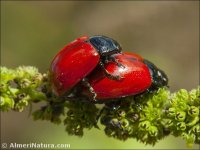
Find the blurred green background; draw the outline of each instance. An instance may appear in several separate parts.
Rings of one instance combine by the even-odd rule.
[[[18,1],[1,1],[1,65],[14,68],[20,65],[30,65],[38,67],[41,72],[46,72],[54,55],[65,45],[76,38],[85,35],[105,35],[113,38],[120,42],[124,51],[131,51],[137,53],[150,60],[164,70],[168,75],[171,92],[183,88],[190,90],[199,86],[199,1],[117,1],[113,2],[109,1]],[[85,135],[81,138],[67,135],[62,124],[58,126],[44,121],[33,122],[31,117],[28,117],[28,110],[23,113],[10,112],[1,114],[1,142],[7,142],[28,143],[32,142],[55,143],[66,143],[71,144],[71,149],[102,149],[107,148],[120,149],[136,149],[140,148],[149,149],[183,149],[187,148],[184,140],[170,136],[157,143],[154,147],[140,143],[133,139],[123,142],[107,137],[102,130],[93,129],[89,131],[85,130]],[[198,148],[197,144],[192,148]]]

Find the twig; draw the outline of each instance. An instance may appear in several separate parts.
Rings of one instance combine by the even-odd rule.
[[[169,89],[165,87],[160,89],[156,92],[152,93],[144,93],[136,96],[132,96],[111,101],[101,104],[94,104],[88,101],[82,101],[83,97],[78,97],[74,100],[70,102],[68,98],[62,97],[57,97],[52,93],[48,75],[39,73],[35,67],[28,67],[22,66],[15,69],[8,69],[5,67],[1,67],[1,73],[0,96],[1,96],[0,107],[1,112],[14,110],[20,112],[33,103],[45,102],[46,104],[40,109],[32,113],[34,120],[46,120],[58,124],[64,122],[68,134],[73,135],[83,136],[83,129],[99,128],[98,125],[99,123],[106,127],[104,129],[106,135],[121,140],[125,140],[129,138],[134,138],[139,141],[144,143],[153,145],[161,139],[169,135],[173,135],[185,139],[188,146],[191,147],[194,143],[199,144],[200,142],[200,125],[199,120],[200,98],[200,87],[198,87],[189,92],[181,88],[177,93],[170,93]],[[65,120],[61,120],[62,116],[64,116]]]

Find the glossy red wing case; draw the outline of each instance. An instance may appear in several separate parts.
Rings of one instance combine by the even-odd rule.
[[[97,67],[88,78],[91,86],[93,88],[97,95],[96,99],[107,99],[118,98],[126,96],[138,94],[144,91],[150,87],[151,85],[151,78],[150,73],[148,67],[140,60],[144,60],[138,55],[126,54],[115,54],[114,58],[115,57],[124,67],[120,67],[115,63],[111,62],[105,65],[106,70],[113,75],[118,75],[122,77],[120,80],[113,80],[106,77],[104,73],[101,69]]]
[[[89,38],[86,36],[83,37],[79,38],[65,46],[60,52],[56,55],[51,64],[50,71],[50,76],[53,90],[56,95],[62,95],[66,92],[67,92],[72,88],[81,80],[91,72],[97,65],[99,61],[100,57],[96,49],[89,43],[85,41]]]

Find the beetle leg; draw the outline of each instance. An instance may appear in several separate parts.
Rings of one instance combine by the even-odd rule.
[[[103,70],[107,78],[108,77],[110,79],[115,80],[119,80],[123,77],[121,77],[117,75],[113,75],[108,72],[105,68],[104,64],[100,61],[99,64],[100,66]]]
[[[119,61],[118,63],[118,59],[114,58],[116,57],[111,56],[110,55],[108,59],[113,62],[117,64],[119,68],[120,67],[125,68],[124,64],[123,66]]]
[[[93,101],[97,101],[96,98],[97,95],[94,90],[91,86],[90,83],[89,83],[87,78],[83,78],[82,81],[83,85],[88,88],[89,91],[92,95],[92,99]]]

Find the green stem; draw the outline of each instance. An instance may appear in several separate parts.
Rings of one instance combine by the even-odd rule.
[[[104,104],[95,104],[88,101],[83,101],[81,97],[77,97],[78,100],[70,101],[63,97],[57,97],[52,93],[48,75],[39,73],[35,67],[27,67],[23,66],[12,70],[5,67],[1,67],[1,72],[0,95],[1,96],[0,107],[1,112],[14,110],[20,112],[33,103],[45,102],[46,104],[40,109],[32,113],[34,120],[46,120],[58,124],[64,122],[68,134],[72,135],[83,136],[83,129],[85,128],[90,129],[94,127],[99,129],[98,125],[102,124],[104,127],[105,134],[111,137],[121,140],[125,140],[129,138],[134,138],[139,141],[144,143],[153,145],[161,139],[169,135],[173,135],[185,139],[188,146],[192,146],[194,143],[199,144],[200,142],[200,125],[199,120],[200,98],[200,87],[198,87],[189,92],[183,89],[182,89],[175,93],[171,93],[166,87],[160,89],[153,93],[144,93],[136,96],[132,96],[111,101]],[[61,120],[62,116],[64,116],[65,120]]]

